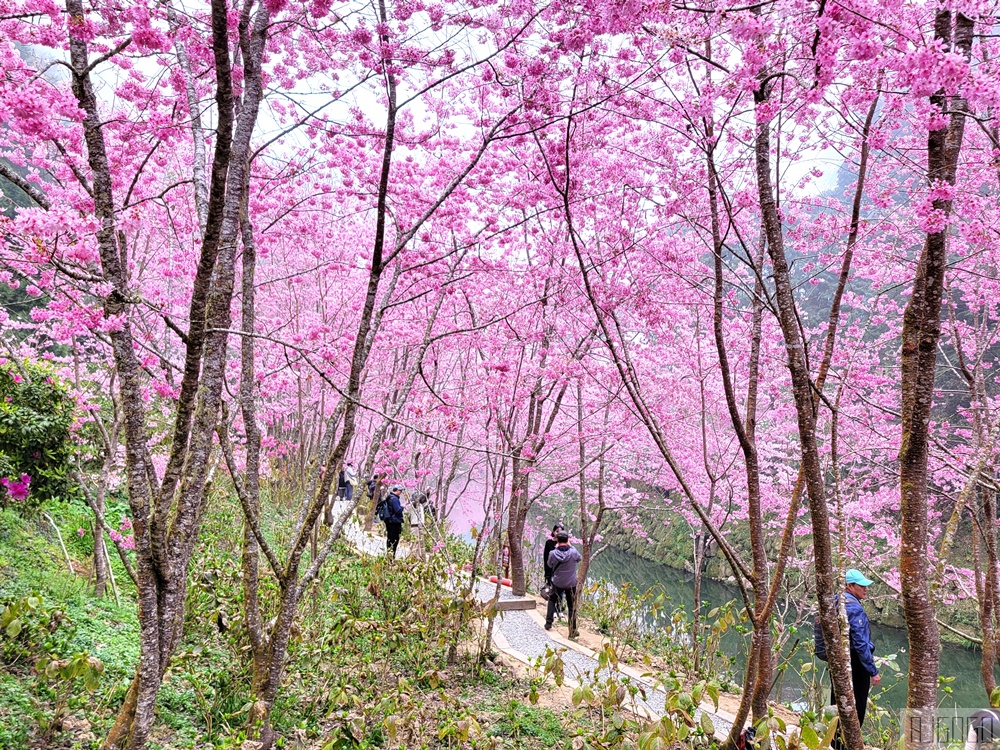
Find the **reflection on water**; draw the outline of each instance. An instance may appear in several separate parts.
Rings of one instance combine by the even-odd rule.
[[[693,576],[689,573],[645,560],[627,552],[609,547],[592,563],[589,580],[603,579],[613,584],[633,583],[640,592],[659,583],[673,602],[666,607],[667,611],[683,606],[690,614],[694,605]],[[980,674],[980,650],[942,643],[941,666],[943,675],[956,678],[950,685],[951,695],[942,694],[943,705],[970,708],[986,705]],[[905,631],[873,624],[873,634],[877,656],[895,655],[899,672],[880,666],[883,677],[882,686],[873,689],[873,697],[877,704],[890,710],[905,707],[906,691],[905,679],[909,661]],[[801,674],[801,663],[812,660],[803,644],[812,642],[811,619],[805,631],[796,636],[804,640],[796,652],[790,655],[788,672],[776,685],[774,699],[786,702],[803,701],[812,675],[807,671],[805,680]],[[740,597],[738,588],[705,578],[702,583],[703,612]],[[722,648],[733,660],[738,673],[742,674],[746,661],[745,651],[750,638],[730,629],[722,639]],[[824,696],[828,698],[829,682],[824,665],[820,664]],[[667,623],[653,622],[650,615],[650,627],[661,627]]]

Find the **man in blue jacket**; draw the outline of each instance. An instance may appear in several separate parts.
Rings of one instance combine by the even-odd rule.
[[[874,658],[874,644],[872,640],[870,621],[861,603],[867,595],[867,588],[874,582],[855,569],[851,569],[846,572],[845,605],[849,628],[850,653],[853,688],[859,724],[863,724],[865,716],[870,688],[879,684],[881,679]],[[817,630],[816,643],[817,656],[826,661],[825,647],[817,618],[815,626]],[[831,703],[836,705],[836,697],[831,687]],[[834,746],[841,745],[836,740]]]
[[[387,538],[386,545],[387,552],[394,558],[396,554],[404,518],[403,508],[400,496],[403,491],[403,486],[399,484],[394,484],[391,489],[386,499],[388,513],[385,522]]]
[[[577,575],[577,564],[582,561],[581,553],[570,545],[568,533],[560,529],[556,536],[557,545],[549,554],[547,559],[548,567],[552,570],[551,579],[553,591],[548,600],[545,629],[551,630],[556,612],[556,607],[560,596],[566,597],[569,621],[569,637],[574,638],[578,636],[576,621],[575,592],[578,580]]]

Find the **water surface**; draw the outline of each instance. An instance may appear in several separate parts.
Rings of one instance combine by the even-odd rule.
[[[657,584],[663,587],[671,601],[667,611],[683,606],[688,613],[693,612],[694,598],[693,574],[649,561],[625,551],[610,548],[597,557],[590,570],[589,580],[603,579],[613,584],[632,583],[639,592]],[[945,707],[976,708],[987,704],[980,676],[980,650],[944,642],[941,655],[941,668],[943,676],[956,678],[950,684],[951,694],[941,692],[942,703]],[[906,695],[905,677],[909,664],[906,631],[873,624],[873,636],[877,656],[896,655],[897,672],[887,667],[879,667],[883,677],[882,686],[873,690],[874,701],[886,709],[899,709],[905,705]],[[798,704],[805,699],[810,680],[804,680],[801,674],[801,664],[812,660],[806,648],[800,647],[790,655],[790,666],[785,675],[776,686],[773,698],[782,702]],[[703,614],[732,600],[741,600],[738,587],[703,578],[702,587]],[[721,647],[732,659],[737,672],[736,683],[741,682],[740,675],[745,667],[749,637],[731,630],[723,638]],[[824,665],[819,663],[824,695],[828,698],[829,682]],[[798,636],[811,644],[812,635],[810,618],[807,631]],[[655,623],[650,616],[646,619],[652,627],[664,627],[664,622]],[[789,657],[790,647],[782,657]]]

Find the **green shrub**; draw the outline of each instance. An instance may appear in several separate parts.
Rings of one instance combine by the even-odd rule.
[[[70,435],[75,405],[67,389],[48,366],[26,362],[17,365],[10,363],[0,366],[0,507],[8,505],[25,510],[33,509],[55,498],[67,499],[76,492],[70,480],[72,449]]]

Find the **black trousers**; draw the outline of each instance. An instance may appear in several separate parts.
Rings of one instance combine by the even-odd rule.
[[[563,589],[553,586],[553,590],[548,601],[546,617],[546,625],[551,627],[555,618],[558,600],[561,596],[565,596],[567,607],[570,626],[571,631],[575,629],[575,587],[571,588]]]
[[[387,552],[391,552],[392,557],[395,557],[401,533],[402,523],[398,522],[385,522],[387,536],[386,547]]]
[[[871,686],[871,676],[856,653],[852,649],[851,658],[852,681],[859,723],[863,725],[866,713],[868,698]],[[839,732],[837,737],[832,744],[833,750],[841,750],[844,746]],[[831,684],[831,704],[837,705],[836,695]]]

